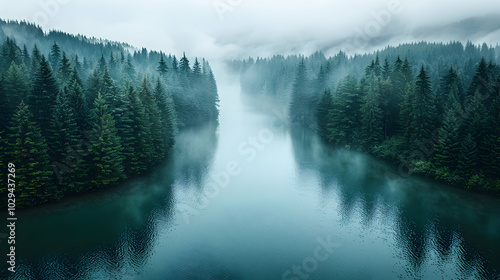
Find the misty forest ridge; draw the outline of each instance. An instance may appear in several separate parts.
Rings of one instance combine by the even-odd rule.
[[[490,17],[472,18],[431,31],[421,26],[411,31],[438,37],[458,28],[467,41],[436,40],[389,44],[400,37],[370,36],[365,49],[331,51],[347,42],[333,36],[309,44],[316,49],[306,55],[286,51],[304,43],[304,38],[276,43],[276,55],[258,56],[247,48],[263,38],[249,31],[247,45],[232,45],[231,31],[217,40],[187,42],[214,54],[209,59],[184,52],[173,54],[104,39],[47,30],[26,21],[0,20],[0,161],[9,168],[0,168],[0,177],[6,178],[15,171],[15,184],[0,187],[0,206],[11,211],[4,198],[15,197],[15,226],[6,234],[0,229],[0,250],[7,259],[0,268],[0,279],[260,279],[500,279],[500,46],[490,45],[492,35],[500,28]],[[240,2],[216,0],[214,4],[233,12]],[[474,23],[485,26],[482,33],[471,35]],[[479,36],[489,37],[488,43],[476,44]],[[385,30],[397,27],[397,21],[388,21]],[[15,245],[4,242],[15,234]],[[229,55],[216,56],[222,48]],[[224,13],[219,18],[236,16]]]

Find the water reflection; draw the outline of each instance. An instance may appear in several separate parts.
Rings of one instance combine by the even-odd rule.
[[[138,178],[118,187],[69,199],[57,204],[25,211],[18,214],[16,245],[16,264],[17,270],[15,274],[6,273],[5,260],[2,264],[1,279],[40,279],[121,279],[128,276],[132,278],[141,273],[153,251],[157,237],[160,223],[168,224],[173,212],[173,201],[172,186],[175,179],[185,179],[197,182],[202,182],[203,168],[209,168],[217,143],[216,132],[217,124],[210,123],[203,126],[185,130],[179,135],[178,142],[169,160],[162,166],[146,176]],[[7,252],[4,248],[5,242],[2,246],[2,252]]]
[[[343,223],[358,223],[358,217],[367,228],[372,224],[381,223],[394,230],[395,243],[404,261],[398,265],[405,270],[399,275],[406,279],[411,278],[422,279],[457,277],[461,279],[471,277],[475,279],[500,279],[500,238],[498,230],[500,226],[500,202],[496,199],[463,192],[417,178],[411,178],[399,181],[386,178],[386,171],[395,172],[391,166],[354,151],[333,148],[325,145],[309,130],[301,128],[292,128],[290,132],[296,164],[301,172],[316,171],[323,187],[337,193]]]

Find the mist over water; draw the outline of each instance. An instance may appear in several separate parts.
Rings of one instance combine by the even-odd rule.
[[[396,172],[392,167],[361,153],[324,146],[312,130],[288,126],[285,112],[255,96],[245,96],[241,93],[237,73],[227,73],[217,62],[213,66],[218,83],[220,99],[220,125],[207,124],[182,131],[179,135],[172,155],[164,165],[148,174],[116,188],[69,199],[58,204],[21,212],[18,217],[17,248],[20,259],[18,270],[10,279],[307,279],[378,279],[498,279],[500,275],[500,200],[464,192],[413,177],[403,180],[393,180],[385,176],[387,171]],[[299,266],[301,274],[296,274],[294,268]]]

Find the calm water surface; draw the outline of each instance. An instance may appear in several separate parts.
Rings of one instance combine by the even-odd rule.
[[[61,203],[19,213],[17,230],[17,273],[11,274],[2,269],[0,278],[18,279],[335,279],[500,279],[500,200],[466,193],[417,178],[393,180],[383,175],[393,171],[392,167],[358,152],[332,149],[321,144],[312,131],[284,126],[282,113],[242,101],[237,77],[228,75],[216,68],[221,100],[220,126],[209,124],[183,131],[178,137],[173,156],[161,167],[146,177],[139,178],[113,189],[68,199]],[[1,248],[4,256],[6,241],[2,239]]]

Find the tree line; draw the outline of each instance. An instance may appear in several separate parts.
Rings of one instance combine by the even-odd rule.
[[[61,199],[66,195],[106,187],[146,172],[164,160],[175,142],[175,136],[179,129],[204,122],[218,120],[218,100],[216,81],[207,61],[195,59],[192,67],[185,53],[179,61],[173,56],[155,52],[137,51],[133,54],[126,50],[127,45],[86,44],[98,55],[81,58],[76,54],[82,38],[66,34],[65,44],[75,48],[63,49],[57,41],[51,42],[48,54],[40,50],[46,48],[45,35],[40,33],[41,48],[35,42],[30,52],[26,44],[20,47],[14,38],[29,37],[24,30],[7,36],[0,47],[0,161],[5,164],[10,161],[16,165],[16,203],[18,207],[27,207]],[[109,57],[103,54],[109,50]],[[0,172],[3,177],[6,169]],[[3,194],[7,188],[1,188]]]
[[[406,177],[410,174],[419,174],[472,191],[500,194],[500,68],[496,63],[495,49],[484,45],[480,47],[468,43],[465,48],[459,43],[453,42],[449,44],[430,44],[424,43],[405,45],[375,53],[361,72],[359,63],[369,56],[342,57],[342,54],[330,59],[322,59],[319,52],[310,57],[275,58],[253,63],[249,60],[230,63],[235,67],[241,67],[243,87],[253,79],[265,79],[252,70],[266,65],[272,71],[278,71],[295,65],[295,74],[282,79],[288,82],[267,80],[257,94],[270,93],[267,89],[269,84],[289,84],[284,87],[277,87],[277,92],[285,93],[278,98],[288,100],[290,122],[312,127],[324,141],[331,144],[367,152],[381,158],[399,163],[398,177]],[[405,56],[397,55],[398,51],[405,50]],[[408,57],[416,58],[418,62],[412,62]],[[380,59],[380,54],[385,54],[384,60]],[[342,79],[338,73],[346,73]]]

